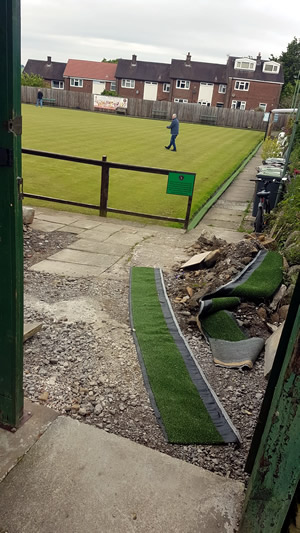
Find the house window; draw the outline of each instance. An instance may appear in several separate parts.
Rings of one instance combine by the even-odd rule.
[[[232,100],[231,107],[231,109],[236,109],[245,110],[246,106],[246,102],[244,101],[240,101]]]
[[[220,93],[225,94],[226,92],[226,85],[220,84],[218,89],[218,93]]]
[[[110,84],[110,90],[112,91],[116,91],[116,81],[112,81]]]
[[[236,59],[235,62],[234,68],[236,69],[251,70],[255,70],[256,66],[256,61],[252,61],[247,58],[243,58],[241,59]]]
[[[127,79],[122,79],[121,84],[122,88],[127,88],[134,89],[135,87],[135,80]]]
[[[202,101],[197,102],[200,104],[200,105],[210,107],[210,102],[202,100]]]
[[[266,112],[267,108],[267,104],[265,103],[259,103],[259,106],[258,106],[262,111]]]
[[[177,81],[176,79],[176,88],[180,89],[184,89],[188,90],[190,87],[190,81],[186,80],[182,80],[178,79]]]
[[[170,92],[170,83],[164,83],[163,86],[163,92]]]
[[[224,103],[218,102],[216,103],[216,107],[223,108],[224,107]]]
[[[239,90],[248,91],[249,89],[250,84],[249,82],[241,81],[236,81],[235,83],[235,87],[233,87],[237,90]]]
[[[65,82],[61,81],[52,80],[51,83],[51,88],[56,89],[64,89],[64,83]]]
[[[83,87],[83,80],[78,78],[71,78],[70,81],[70,86],[75,87]]]
[[[279,71],[280,65],[274,62],[265,62],[263,66],[263,72],[272,73],[278,73]]]
[[[188,103],[188,100],[186,99],[174,98],[174,102],[177,103]]]

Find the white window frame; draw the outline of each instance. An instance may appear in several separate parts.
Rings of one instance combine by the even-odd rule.
[[[122,88],[135,89],[135,80],[129,79],[122,79],[121,82],[121,86]]]
[[[216,107],[220,108],[224,108],[224,103],[222,102],[217,102],[216,105]]]
[[[239,58],[235,60],[234,69],[247,70],[254,71],[256,68],[256,61],[248,58]]]
[[[117,85],[116,81],[111,81],[110,84],[110,91],[116,91],[117,89]]]
[[[51,80],[51,88],[54,89],[63,90],[64,88],[64,81],[61,81]],[[53,84],[56,83],[58,84],[58,87]]]
[[[250,83],[246,81],[235,81],[235,85],[234,89],[237,90],[244,91],[248,91],[250,86]]]
[[[222,94],[226,94],[227,86],[223,84],[220,84],[218,89],[218,93]]]
[[[70,86],[73,87],[81,87],[82,89],[83,85],[83,79],[77,78],[70,78]]]
[[[200,104],[202,106],[210,107],[210,105],[211,105],[209,101],[206,101],[202,100],[197,103]]]
[[[189,90],[190,88],[190,82],[189,80],[177,79],[176,82],[176,88],[178,89]]]
[[[265,103],[259,103],[259,106],[258,106],[262,111],[266,112],[267,110],[267,104]]]
[[[188,103],[188,99],[176,98],[174,98],[174,102],[177,103]]]
[[[231,109],[236,109],[245,110],[246,108],[246,101],[242,101],[232,100],[231,107]],[[239,108],[237,108],[237,103],[240,102],[241,104]]]
[[[165,92],[169,93],[170,91],[170,83],[163,83],[163,92]]]
[[[280,69],[280,64],[275,62],[269,61],[270,62],[265,62],[263,65],[263,72],[266,73],[274,74],[278,74]],[[265,68],[268,67],[272,67],[270,70]]]

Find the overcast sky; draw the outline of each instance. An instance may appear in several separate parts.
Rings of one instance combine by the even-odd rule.
[[[140,60],[169,63],[172,58],[184,59],[188,51],[192,54],[192,60],[208,62],[225,63],[228,55],[239,56],[256,56],[260,51],[263,59],[268,59],[271,54],[277,55],[286,50],[288,44],[294,36],[299,37],[300,3],[296,0],[143,0],[21,0],[22,16],[22,64],[26,64],[28,58],[46,60],[47,56],[51,56],[53,61],[66,62],[69,58],[101,61],[104,56],[108,59],[120,57],[128,59],[135,53]]]

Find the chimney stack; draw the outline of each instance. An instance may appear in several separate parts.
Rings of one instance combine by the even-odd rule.
[[[132,55],[132,64],[131,62],[132,66],[136,66],[137,58],[137,56],[136,55]]]
[[[257,56],[257,64],[260,65],[261,63],[261,53],[259,52]]]
[[[188,52],[186,58],[186,66],[190,66],[191,61],[191,57],[190,52]]]
[[[51,64],[51,56],[47,56],[47,63],[50,64]]]

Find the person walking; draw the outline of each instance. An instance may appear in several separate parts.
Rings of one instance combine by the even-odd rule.
[[[37,95],[37,99],[36,106],[39,106],[39,104],[42,108],[43,104],[43,94],[41,90],[42,89],[39,89]]]
[[[175,141],[176,138],[179,133],[179,122],[176,114],[173,114],[172,116],[172,120],[171,124],[166,127],[171,130],[171,137],[170,142],[168,146],[165,146],[165,148],[169,150],[171,147],[172,145],[173,147],[174,148],[170,151],[177,151]]]

